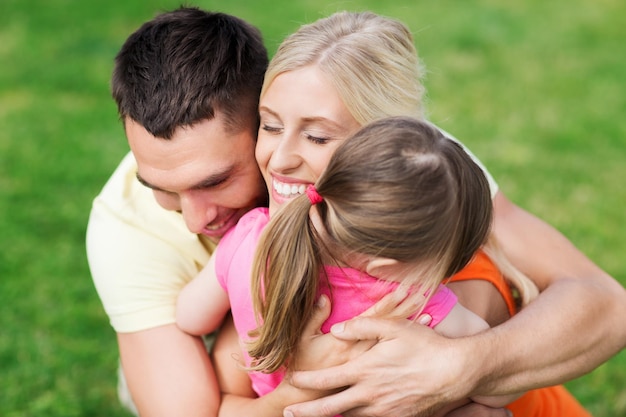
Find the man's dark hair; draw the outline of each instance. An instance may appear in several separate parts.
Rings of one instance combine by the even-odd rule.
[[[159,15],[143,25],[127,39],[116,57],[112,80],[112,94],[118,106],[118,111],[122,120],[129,117],[141,125],[154,136],[170,139],[176,128],[191,125],[205,119],[212,119],[217,112],[224,116],[226,128],[237,132],[247,128],[256,128],[258,123],[258,101],[265,71],[268,63],[267,52],[258,29],[244,21],[231,15],[203,11],[197,8],[182,8]]]

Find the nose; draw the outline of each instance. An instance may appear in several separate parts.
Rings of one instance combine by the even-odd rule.
[[[299,167],[302,161],[301,154],[301,150],[299,146],[299,142],[295,134],[285,135],[277,144],[270,157],[269,165],[272,170],[276,172],[287,173],[294,170]]]
[[[201,234],[206,226],[211,223],[216,219],[218,212],[218,207],[210,200],[208,200],[201,195],[192,191],[180,196],[181,211],[187,227],[192,233]]]

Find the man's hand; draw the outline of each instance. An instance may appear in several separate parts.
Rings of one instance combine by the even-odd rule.
[[[348,387],[334,394],[317,400],[286,407],[286,411],[297,417],[346,415],[351,417],[370,416],[427,416],[449,404],[469,397],[472,387],[467,376],[470,371],[471,351],[463,350],[462,339],[452,340],[436,334],[433,330],[407,320],[395,320],[372,318],[358,318],[333,326],[332,335],[344,341],[379,341],[370,349],[341,365],[317,371],[295,372],[291,377],[291,383],[300,388],[318,390],[335,390]]]
[[[484,406],[480,404],[475,403],[471,403],[456,409],[446,414],[445,417],[514,417],[511,411],[503,408],[501,409],[496,409]]]

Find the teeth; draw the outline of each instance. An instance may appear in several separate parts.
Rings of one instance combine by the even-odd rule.
[[[295,184],[291,184],[281,183],[275,180],[273,182],[273,187],[276,192],[283,197],[288,198],[293,198],[299,195],[304,194],[306,187],[304,184],[297,185]]]
[[[226,224],[224,223],[226,222],[215,225],[206,225],[204,229],[212,231],[217,230],[221,228]]]

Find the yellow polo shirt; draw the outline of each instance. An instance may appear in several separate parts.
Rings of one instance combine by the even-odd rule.
[[[216,245],[205,237],[191,233],[187,228],[181,214],[165,210],[158,205],[151,191],[136,180],[137,165],[130,152],[122,161],[93,203],[87,230],[86,243],[88,260],[96,289],[113,328],[119,333],[140,331],[175,322],[175,309],[178,293],[186,283],[193,279],[206,263]]]

